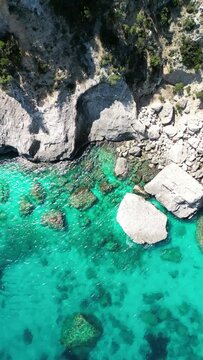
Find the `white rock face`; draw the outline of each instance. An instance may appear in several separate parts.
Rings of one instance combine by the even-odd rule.
[[[203,186],[196,180],[182,169],[175,164],[170,164],[165,167],[155,178],[144,187],[145,191],[152,195],[155,195],[156,199],[162,204],[170,211],[176,216],[180,218],[191,218],[203,205]]]
[[[153,244],[162,240],[166,239],[167,235],[166,227],[167,219],[166,215],[161,212],[153,205],[139,196],[131,193],[127,193],[120,204],[117,215],[117,220],[123,229],[126,234],[135,242],[139,244],[145,244],[143,243]]]

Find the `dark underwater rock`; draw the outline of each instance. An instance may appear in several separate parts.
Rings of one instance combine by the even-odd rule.
[[[65,226],[65,218],[63,213],[59,210],[53,210],[47,211],[42,217],[41,221],[42,225],[46,226],[52,229],[59,230],[64,228]]]
[[[7,214],[4,210],[0,209],[0,223],[2,221],[3,222],[7,219],[8,215]]]
[[[81,210],[82,209],[84,210],[89,208],[93,206],[96,203],[97,199],[95,195],[86,187],[81,187],[71,195],[69,201],[71,206]]]
[[[158,319],[155,314],[151,311],[142,311],[140,315],[141,320],[148,325],[152,326],[156,326],[158,323]]]
[[[202,216],[198,219],[196,231],[197,240],[202,251],[203,251],[203,215],[200,215]]]
[[[147,294],[143,294],[143,301],[147,304],[152,304],[156,301],[158,301],[162,299],[163,299],[164,295],[164,294],[160,292],[156,292],[156,293]]]
[[[161,255],[161,259],[164,260],[176,263],[179,263],[182,259],[182,255],[179,247],[172,247],[174,248],[165,249]]]
[[[45,200],[46,196],[46,193],[43,187],[39,182],[36,182],[32,185],[31,190],[31,194],[32,198],[36,201],[37,204],[43,204]]]
[[[94,302],[98,302],[103,308],[108,307],[112,305],[112,302],[111,295],[100,283],[98,284],[97,285],[95,291],[91,296],[91,297]]]
[[[65,348],[71,350],[86,347],[91,348],[95,346],[98,340],[101,336],[103,331],[101,326],[97,318],[91,315],[87,314],[77,313],[70,318],[66,319],[63,324],[61,332],[61,343]]]
[[[148,333],[145,337],[150,347],[150,353],[146,355],[146,360],[160,360],[167,359],[167,347],[169,342],[169,338],[162,335],[162,333],[160,333],[157,335],[151,334],[153,333]]]
[[[110,252],[118,252],[121,248],[121,244],[119,244],[114,238],[113,240],[110,236],[109,240],[108,238],[105,238],[101,243],[101,247],[105,249]]]
[[[0,203],[4,203],[8,201],[9,197],[9,185],[5,182],[4,181],[0,181]]]
[[[34,211],[35,207],[35,206],[32,201],[30,197],[27,195],[23,195],[25,196],[22,196],[19,202],[19,208],[20,214],[21,216],[25,216],[29,215]]]
[[[27,327],[25,330],[24,328],[23,337],[24,343],[28,345],[32,343],[33,337],[32,333]]]
[[[104,182],[100,183],[99,187],[100,191],[104,194],[106,194],[114,190],[116,186],[115,184],[112,184],[107,181],[102,181]]]

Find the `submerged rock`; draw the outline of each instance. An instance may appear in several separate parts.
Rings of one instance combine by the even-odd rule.
[[[150,348],[150,353],[148,354],[147,355],[146,359],[153,360],[153,359],[156,360],[167,359],[168,355],[167,349],[170,339],[161,333],[158,333],[158,335],[156,335],[152,333],[147,333],[145,336]]]
[[[197,237],[198,242],[202,251],[203,251],[203,215],[198,219],[196,231]]]
[[[41,220],[42,225],[47,226],[52,229],[54,229],[58,230],[63,229],[65,225],[65,221],[64,214],[59,210],[51,210],[47,212],[43,215],[43,216]]]
[[[112,184],[107,181],[103,181],[105,182],[100,183],[99,187],[100,191],[104,194],[106,194],[114,190],[116,186],[115,184]]]
[[[45,191],[43,187],[39,182],[36,182],[32,185],[31,190],[31,195],[38,204],[43,204],[45,200],[46,196],[46,195]]]
[[[171,163],[171,164],[166,166],[154,179],[145,186],[145,190],[150,194],[155,196],[157,200],[176,216],[180,218],[190,218],[202,207],[203,203],[203,187],[200,183],[187,173],[175,164]]]
[[[96,196],[86,187],[80,187],[76,192],[71,195],[69,199],[70,205],[78,209],[87,209],[94,205],[95,204],[97,200]]]
[[[82,347],[91,347],[95,346],[98,340],[102,334],[102,328],[96,317],[85,314],[78,313],[71,318],[65,320],[62,327],[61,336],[61,343],[67,349],[73,350]]]
[[[148,325],[152,326],[156,326],[158,323],[158,319],[153,312],[149,311],[142,311],[140,315],[141,320]]]
[[[25,344],[28,345],[32,343],[33,337],[32,332],[27,328],[26,328],[23,333],[23,339]]]
[[[127,235],[135,242],[139,244],[143,244],[145,243],[152,244],[160,241],[166,239],[167,235],[166,227],[167,219],[166,215],[162,213],[153,205],[138,195],[127,193],[121,203],[118,210],[117,216],[117,220]]]
[[[6,182],[2,181],[0,181],[0,202],[3,203],[7,202],[9,198],[9,186]]]
[[[23,195],[25,196],[22,196],[19,202],[19,208],[20,214],[21,216],[25,216],[29,215],[34,211],[35,207],[35,206],[32,201],[30,197],[27,195]]]
[[[179,247],[172,247],[174,248],[165,249],[161,255],[161,258],[164,260],[176,263],[179,263],[182,259],[182,255]]]

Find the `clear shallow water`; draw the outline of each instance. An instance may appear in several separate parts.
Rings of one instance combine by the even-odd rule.
[[[129,181],[119,181],[113,176],[114,156],[103,148],[95,148],[83,161],[62,175],[54,169],[29,171],[21,166],[10,163],[0,166],[0,180],[9,183],[10,192],[8,201],[0,205],[0,260],[1,270],[0,297],[0,359],[17,360],[76,359],[71,355],[63,355],[64,349],[60,342],[61,327],[65,318],[76,312],[92,313],[100,320],[103,327],[103,335],[89,354],[88,360],[114,360],[203,359],[202,339],[203,335],[203,289],[202,285],[203,271],[203,255],[199,249],[195,236],[196,226],[195,220],[190,222],[177,220],[169,214],[169,238],[167,242],[154,247],[141,247],[134,244],[128,239],[116,221],[116,214],[119,202],[127,191],[132,191],[133,183]],[[27,194],[36,178],[45,187],[47,195],[45,203],[36,207],[33,213],[25,218],[19,215],[19,201],[21,196]],[[97,203],[87,210],[80,211],[70,206],[69,197],[74,188],[80,185],[87,185],[97,197]],[[40,220],[45,211],[56,207],[66,214],[66,230],[52,230],[40,224]],[[106,180],[115,185],[115,189],[106,195],[100,191],[100,184]],[[168,252],[173,247],[173,261],[167,260]],[[82,354],[77,359],[83,359]]]

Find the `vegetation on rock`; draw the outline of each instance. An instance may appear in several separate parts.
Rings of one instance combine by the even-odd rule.
[[[17,73],[17,69],[19,69],[21,62],[21,51],[17,40],[14,36],[13,34],[7,34],[2,38],[0,40],[0,85],[5,85],[15,77]]]
[[[193,68],[196,70],[198,70],[203,64],[203,52],[202,48],[198,42],[190,39],[191,38],[183,38],[182,43],[182,47],[181,45],[180,50],[182,58],[183,65],[190,69]]]

